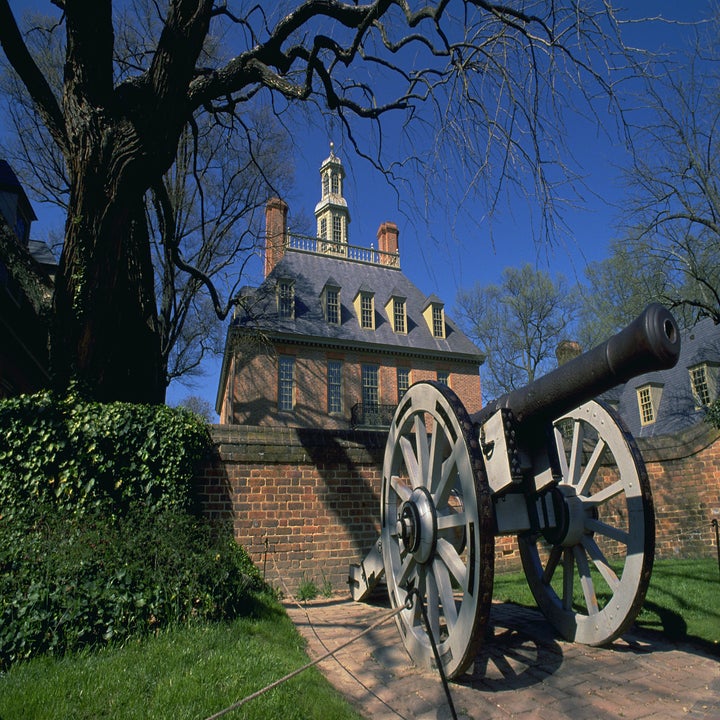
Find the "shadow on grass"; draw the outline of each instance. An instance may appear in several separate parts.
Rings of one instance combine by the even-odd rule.
[[[643,606],[643,614],[635,623],[636,631],[648,638],[651,643],[656,645],[662,642],[684,643],[694,646],[712,655],[720,656],[720,643],[714,643],[704,638],[688,634],[687,629],[687,624],[683,617],[678,613],[653,602],[646,600]],[[647,614],[652,614],[656,618],[647,618]]]

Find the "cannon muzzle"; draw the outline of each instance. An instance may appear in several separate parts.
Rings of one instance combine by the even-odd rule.
[[[523,388],[517,389],[492,401],[471,418],[475,424],[484,424],[498,409],[510,408],[519,423],[531,425],[549,422],[614,387],[644,373],[674,367],[680,354],[680,333],[676,321],[668,310],[659,304],[653,302],[634,321],[604,343],[577,357]]]

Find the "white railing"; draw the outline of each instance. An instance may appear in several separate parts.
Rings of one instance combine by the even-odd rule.
[[[370,264],[377,264],[396,268],[400,266],[398,253],[389,253],[374,249],[340,243],[313,237],[294,234],[289,234],[287,238],[286,247],[304,252],[342,257],[352,261]]]

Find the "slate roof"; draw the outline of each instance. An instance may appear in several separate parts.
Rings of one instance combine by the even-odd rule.
[[[479,364],[485,359],[482,353],[449,317],[445,314],[446,338],[437,338],[432,335],[422,314],[429,301],[441,302],[436,296],[425,296],[399,269],[384,265],[360,262],[323,254],[289,249],[260,287],[253,292],[251,298],[252,314],[239,314],[232,324],[238,327],[255,327],[290,340],[349,347],[368,346],[381,346],[394,352],[418,355],[428,354],[436,357],[442,354],[451,354],[453,360],[463,360]],[[360,328],[353,303],[360,290],[374,292],[375,330]],[[279,280],[294,281],[295,318],[279,318],[275,290]],[[326,285],[340,287],[341,321],[339,325],[327,322],[323,314],[322,293]],[[393,296],[406,298],[407,334],[394,333],[392,318],[387,316],[385,306]]]
[[[674,433],[689,427],[704,419],[704,409],[697,408],[690,381],[689,368],[703,363],[720,364],[720,326],[714,324],[713,319],[704,319],[682,335],[680,358],[673,369],[648,373],[637,377],[620,387],[605,394],[604,398],[615,405],[634,437],[647,437]],[[645,426],[641,426],[637,395],[637,389],[651,383],[661,384],[663,388],[655,422]]]

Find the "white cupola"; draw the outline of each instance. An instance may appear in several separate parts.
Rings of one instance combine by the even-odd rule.
[[[334,144],[330,142],[330,156],[324,160],[320,167],[321,183],[321,198],[314,211],[317,222],[317,236],[321,241],[318,246],[322,252],[347,255],[348,235],[348,228],[350,221],[350,217],[346,201],[343,196],[343,188],[345,173],[341,160],[334,154]]]

